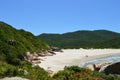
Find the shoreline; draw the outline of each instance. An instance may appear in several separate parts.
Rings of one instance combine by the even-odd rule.
[[[120,55],[120,49],[63,49],[63,50],[62,54],[61,52],[56,52],[56,55],[50,56],[41,57],[39,58],[43,60],[44,61],[40,61],[42,62],[38,65],[46,70],[46,71],[49,70],[53,71],[53,73],[55,73],[59,71],[59,70],[63,70],[65,66],[70,66],[75,65],[80,66],[81,63],[88,61],[97,59],[102,58],[110,57]]]
[[[94,56],[89,57],[85,59],[84,57],[80,62],[79,66],[81,67],[85,67],[87,62],[92,61],[94,62],[94,60],[104,59],[107,58],[120,56],[120,53],[116,53],[112,54],[109,54],[111,55],[105,54]],[[99,61],[102,62],[112,62],[110,61]],[[98,63],[99,63],[99,62],[98,61]]]
[[[120,56],[120,53],[111,53],[110,55],[106,54],[97,55],[88,57],[89,58],[84,58],[79,62],[84,62],[91,61],[97,59],[106,58],[116,56]]]

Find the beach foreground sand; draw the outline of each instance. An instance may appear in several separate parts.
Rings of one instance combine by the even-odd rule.
[[[86,61],[93,60],[95,59],[107,57],[115,55],[120,55],[120,49],[63,49],[63,52],[56,52],[56,55],[52,56],[39,57],[44,60],[38,65],[41,67],[45,69],[46,70],[51,70],[55,73],[59,71],[59,70],[63,70],[65,66],[67,66],[78,65],[78,66],[82,63]]]

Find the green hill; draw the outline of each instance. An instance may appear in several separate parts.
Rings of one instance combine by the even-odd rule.
[[[62,34],[42,34],[38,36],[41,40],[43,40],[52,46],[56,46],[62,48],[120,48],[120,33],[118,33],[106,30],[98,30],[90,31],[86,30],[82,30],[80,31],[70,32]]]
[[[10,64],[15,64],[13,65],[17,64],[15,65],[19,64],[20,61],[23,60],[25,52],[40,52],[45,50],[49,48],[49,46],[45,43],[41,41],[35,36],[31,33],[23,30],[18,30],[7,24],[3,22],[0,22],[0,61],[4,61]]]
[[[37,66],[36,67],[32,67],[31,63],[27,62],[24,59],[26,51],[27,52],[32,52],[30,53],[37,52],[43,52],[49,49],[50,49],[49,45],[42,41],[37,37],[35,36],[31,33],[21,29],[22,30],[18,30],[14,28],[10,25],[3,22],[0,22],[0,79],[4,77],[18,76],[27,78],[31,80],[36,80],[40,79],[41,80],[52,80],[51,78],[45,70]]]

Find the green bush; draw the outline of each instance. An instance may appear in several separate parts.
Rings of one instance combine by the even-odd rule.
[[[65,69],[61,71],[60,71],[53,76],[54,79],[59,80],[120,80],[120,77],[111,75],[109,76],[110,75],[105,75],[105,74],[94,71],[88,70],[90,69],[81,68],[77,66],[72,66],[68,67],[65,67]]]

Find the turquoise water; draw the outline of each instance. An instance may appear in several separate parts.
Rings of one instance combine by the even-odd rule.
[[[80,64],[80,67],[85,67],[87,65],[92,64],[96,64],[102,62],[110,62],[115,63],[116,62],[120,62],[120,54],[119,56],[115,56],[103,58],[98,59],[85,62]]]

